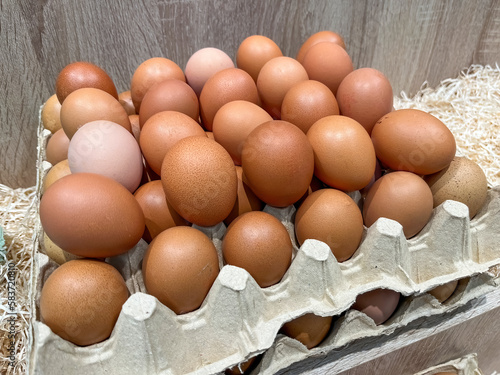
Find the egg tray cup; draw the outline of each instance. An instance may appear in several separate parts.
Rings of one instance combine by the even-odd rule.
[[[477,356],[474,352],[463,357],[452,360],[429,368],[423,371],[413,374],[416,375],[433,375],[442,372],[455,372],[459,375],[483,375],[478,365],[478,361]]]
[[[208,228],[198,227],[212,239],[218,251],[221,270],[202,306],[194,312],[177,315],[146,292],[142,277],[142,258],[148,244],[142,240],[127,253],[106,260],[118,269],[125,279],[131,295],[124,305],[110,338],[100,343],[85,347],[79,347],[57,336],[39,318],[39,297],[44,281],[58,265],[40,251],[43,233],[39,219],[35,224],[35,290],[33,302],[36,314],[30,372],[37,374],[87,374],[92,373],[125,374],[207,374],[219,373],[252,357],[264,353],[263,357],[253,374],[272,374],[308,357],[322,355],[356,340],[390,334],[420,318],[448,313],[497,288],[500,282],[488,269],[500,263],[500,185],[489,190],[486,203],[474,219],[470,221],[467,205],[454,201],[447,201],[434,209],[431,219],[420,233],[409,241],[405,238],[400,223],[382,217],[364,231],[361,244],[351,259],[339,264],[327,245],[320,241],[308,240],[299,248],[295,247],[292,264],[280,282],[268,288],[261,288],[245,270],[231,265],[222,266],[221,243],[226,228],[223,223]],[[278,333],[285,322],[310,312],[323,316],[337,317],[329,334],[319,346],[310,350],[297,341]],[[377,326],[369,316],[350,308],[358,295],[377,288],[386,288],[400,292],[404,297],[393,316],[385,323]],[[293,223],[295,207],[277,208],[266,206],[264,210],[276,217],[284,224],[295,244]],[[45,145],[49,134],[41,128],[39,134],[38,197],[41,197],[41,181],[51,165],[44,160]],[[457,290],[446,302],[440,303],[426,291],[453,280],[460,280]]]

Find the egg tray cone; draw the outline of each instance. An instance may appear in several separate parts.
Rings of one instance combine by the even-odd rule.
[[[309,356],[340,348],[354,340],[389,334],[419,318],[449,312],[498,287],[498,279],[486,271],[500,261],[500,186],[489,190],[486,204],[471,222],[466,205],[448,200],[435,209],[429,222],[419,235],[409,240],[405,238],[400,223],[382,218],[369,228],[365,228],[362,242],[353,257],[346,262],[338,263],[327,245],[319,241],[309,240],[295,250],[292,264],[279,284],[262,289],[244,269],[228,265],[223,267],[203,304],[198,310],[179,316],[146,292],[142,278],[141,263],[147,244],[141,240],[135,247],[125,254],[108,259],[123,275],[131,294],[124,306],[110,338],[101,343],[86,347],[79,347],[60,338],[39,320],[38,300],[43,283],[57,265],[39,251],[42,234],[40,222],[36,223],[36,298],[34,302],[38,314],[34,326],[34,341],[31,359],[31,372],[37,374],[83,374],[96,373],[119,374],[205,374],[218,373],[255,355],[266,352],[254,373],[271,374]],[[308,350],[298,342],[278,334],[283,323],[309,312],[324,316],[340,316],[330,333],[320,347]],[[350,308],[358,295],[377,288],[387,288],[400,292],[405,296],[394,315],[386,323],[378,326],[367,316]],[[425,292],[437,286],[453,280],[461,280],[453,296],[443,304]],[[265,211],[281,220],[294,240],[293,219],[295,211],[293,206],[281,209],[266,206]],[[223,223],[209,228],[197,227],[211,238],[220,254],[225,227]],[[43,151],[47,135],[41,132],[38,160],[43,160]],[[43,175],[49,166],[39,161],[39,191]]]

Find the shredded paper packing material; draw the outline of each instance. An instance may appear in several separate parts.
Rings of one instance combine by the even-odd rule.
[[[178,316],[146,292],[142,278],[141,261],[147,245],[143,240],[126,254],[108,259],[123,275],[131,294],[124,306],[110,338],[101,343],[80,348],[53,334],[39,318],[38,299],[43,283],[57,265],[40,251],[43,232],[39,220],[35,223],[36,279],[33,303],[37,314],[34,323],[34,338],[30,370],[36,374],[81,374],[85,373],[136,374],[139,368],[142,374],[208,374],[219,373],[256,355],[264,354],[253,374],[272,374],[308,357],[336,350],[355,340],[389,334],[419,318],[451,312],[498,287],[499,282],[496,276],[488,272],[489,268],[500,263],[500,186],[489,188],[487,202],[473,220],[469,219],[467,205],[453,201],[446,201],[434,210],[429,224],[415,237],[407,241],[398,222],[382,218],[369,228],[365,228],[362,241],[353,258],[339,264],[325,243],[309,239],[299,248],[295,249],[293,262],[281,282],[263,290],[244,269],[227,265],[223,267],[203,304],[198,310]],[[309,312],[319,315],[336,317],[334,325],[326,339],[317,347],[309,350],[297,341],[278,333],[284,323]],[[394,315],[385,323],[378,326],[367,316],[350,308],[358,295],[377,288],[387,288],[400,292],[404,297]],[[40,126],[37,189],[40,198],[41,182],[51,165],[45,161],[45,146],[49,133]],[[459,286],[450,299],[441,304],[427,292],[434,287],[458,279]],[[281,209],[266,206],[265,210],[282,221],[293,239],[293,206]],[[220,253],[225,227],[223,223],[209,228],[196,227],[209,235]]]
[[[449,361],[445,363],[437,365],[420,372],[413,374],[416,375],[432,375],[437,374],[441,372],[453,372],[459,375],[483,375],[479,367],[476,353],[472,353],[463,357]]]

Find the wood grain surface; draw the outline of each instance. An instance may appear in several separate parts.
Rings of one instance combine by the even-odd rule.
[[[112,1],[91,0],[83,1],[49,0],[0,0],[0,94],[3,100],[0,110],[0,183],[15,188],[35,185],[36,129],[40,105],[54,93],[54,85],[58,72],[68,63],[79,60],[91,61],[106,70],[114,80],[119,91],[128,90],[132,74],[141,61],[154,56],[164,56],[176,61],[183,69],[190,55],[200,48],[211,46],[222,49],[234,58],[238,46],[245,37],[254,34],[263,34],[273,39],[286,55],[294,57],[303,41],[313,33],[322,30],[333,30],[343,35],[355,67],[374,67],[385,73],[392,83],[395,95],[400,92],[415,93],[425,80],[435,86],[442,79],[457,76],[460,71],[473,63],[493,65],[500,60],[500,2],[495,0],[456,1],[450,0],[401,1],[397,0],[252,0],[134,0]]]

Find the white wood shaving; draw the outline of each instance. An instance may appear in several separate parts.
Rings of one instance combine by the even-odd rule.
[[[440,119],[451,131],[455,136],[457,147],[457,155],[466,157],[477,163],[485,173],[490,187],[500,185],[500,69],[497,64],[494,68],[490,66],[473,65],[461,73],[457,78],[443,80],[436,89],[429,87],[427,83],[423,84],[420,90],[414,97],[410,98],[403,92],[399,96],[394,98],[394,109],[411,108],[419,109],[429,113]]]

